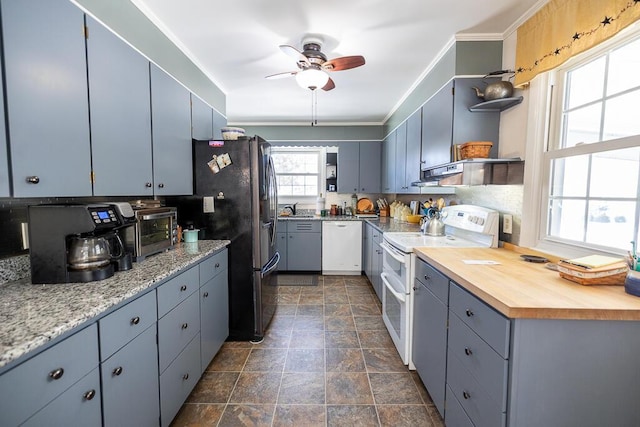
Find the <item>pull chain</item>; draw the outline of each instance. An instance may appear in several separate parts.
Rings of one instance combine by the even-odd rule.
[[[316,90],[312,89],[311,91],[312,95],[311,100],[311,126],[313,126],[317,125],[317,95]]]

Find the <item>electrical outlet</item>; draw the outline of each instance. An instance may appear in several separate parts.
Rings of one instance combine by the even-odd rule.
[[[513,218],[511,214],[504,214],[503,219],[503,232],[506,234],[512,234]]]
[[[214,198],[210,196],[208,197],[203,197],[203,212],[206,213],[211,213],[215,212],[214,203]]]

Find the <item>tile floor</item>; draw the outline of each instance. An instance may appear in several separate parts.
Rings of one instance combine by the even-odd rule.
[[[386,330],[381,317],[381,306],[366,276],[319,276],[318,286],[284,286],[279,288],[279,307],[262,343],[227,342],[216,356],[173,422],[172,426],[410,426],[443,427],[443,423],[418,376],[403,364]]]

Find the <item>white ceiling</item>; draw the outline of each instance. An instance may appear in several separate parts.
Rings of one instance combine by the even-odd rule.
[[[360,55],[365,56],[366,64],[362,67],[330,73],[336,87],[330,91],[318,90],[317,109],[318,124],[382,124],[421,79],[432,64],[456,36],[465,35],[470,38],[498,39],[539,0],[220,0],[131,0],[226,93],[226,113],[229,124],[309,124],[311,119],[311,91],[297,86],[295,78],[265,79],[266,75],[297,70],[296,62],[280,50],[279,45],[288,44],[302,51],[302,40],[309,35],[320,35],[324,40],[322,50],[329,59],[341,56]]]

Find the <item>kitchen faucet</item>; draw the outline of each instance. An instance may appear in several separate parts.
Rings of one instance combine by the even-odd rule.
[[[283,209],[283,211],[287,209],[288,209],[292,212],[290,213],[295,216],[296,214],[296,205],[299,203],[296,203],[292,205],[286,205]]]

